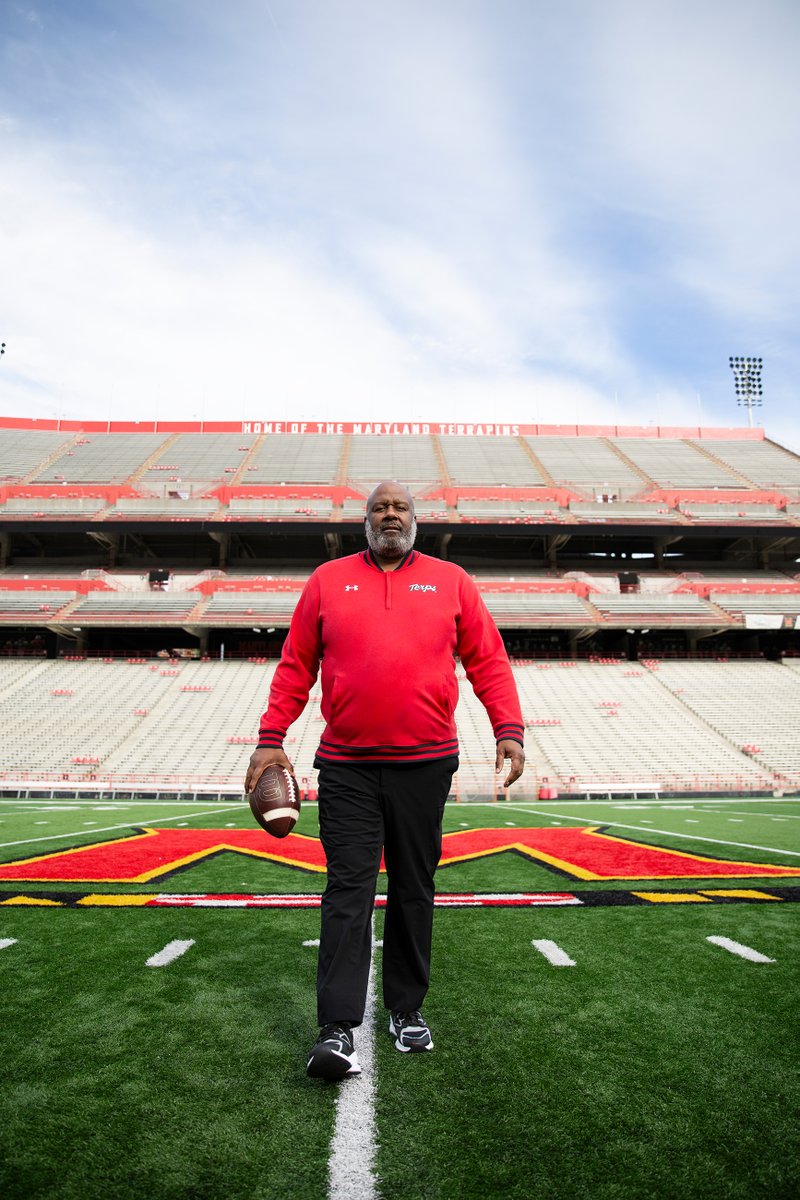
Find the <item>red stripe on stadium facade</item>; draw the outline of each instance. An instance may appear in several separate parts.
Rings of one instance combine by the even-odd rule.
[[[0,429],[17,429],[96,433],[209,433],[231,433],[281,435],[305,434],[328,436],[338,434],[358,436],[423,436],[432,434],[471,437],[511,436],[542,437],[617,437],[659,439],[708,438],[738,440],[764,440],[765,434],[761,427],[694,427],[554,424],[419,422],[364,422],[271,420],[186,422],[182,421],[97,421],[12,417],[0,417]]]

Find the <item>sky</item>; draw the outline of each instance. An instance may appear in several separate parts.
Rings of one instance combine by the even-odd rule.
[[[747,425],[748,415],[736,402],[729,355],[762,356],[764,401],[753,417],[770,435],[800,451],[798,288],[800,277],[800,4],[795,0],[249,0],[52,0],[0,0],[0,341],[0,415],[108,420],[314,420]]]

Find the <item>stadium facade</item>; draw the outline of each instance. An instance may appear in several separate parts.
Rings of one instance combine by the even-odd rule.
[[[457,562],[474,576],[503,634],[520,681],[532,766],[527,789],[586,792],[785,790],[798,786],[800,759],[793,747],[800,706],[800,458],[756,429],[255,420],[229,423],[48,421],[0,418],[0,664],[4,735],[0,769],[7,787],[49,784],[234,788],[302,582],[319,562],[362,548],[364,499],[377,479],[397,478],[416,495],[420,550]],[[483,767],[488,732],[463,679],[459,726],[464,752],[460,786],[465,796],[493,787]],[[319,728],[314,697],[294,733],[300,766],[311,787],[310,757]]]

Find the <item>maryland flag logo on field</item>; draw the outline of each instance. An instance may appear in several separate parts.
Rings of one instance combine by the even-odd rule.
[[[800,877],[800,867],[738,861],[699,855],[626,839],[606,833],[601,825],[580,828],[478,829],[444,834],[441,867],[511,851],[570,878],[591,881],[666,879]],[[325,855],[319,839],[293,833],[277,843],[257,829],[215,830],[144,828],[131,836],[0,864],[0,881],[44,881],[140,884],[162,878],[222,852],[243,854],[311,872],[325,872]]]

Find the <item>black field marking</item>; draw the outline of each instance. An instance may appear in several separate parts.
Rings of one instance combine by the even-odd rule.
[[[517,893],[439,893],[434,901],[438,909],[463,908],[542,908],[565,907],[576,908],[626,906],[674,908],[677,904],[720,904],[800,902],[800,887],[761,886],[749,880],[742,886],[650,890],[645,880],[639,889],[589,890],[570,893],[559,892]],[[61,892],[0,890],[0,907],[63,907],[83,909],[118,908],[276,909],[318,909],[321,903],[321,894],[208,894]],[[385,907],[385,895],[376,898],[376,908]]]

